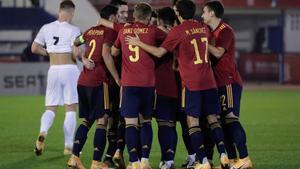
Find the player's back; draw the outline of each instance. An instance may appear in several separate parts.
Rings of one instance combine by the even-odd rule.
[[[162,58],[158,59],[158,60],[156,63],[157,66],[156,67],[155,73],[156,79],[155,88],[156,86],[156,93],[159,95],[171,97],[176,98],[178,97],[178,93],[177,88],[178,88],[175,75],[175,71],[173,69],[173,53],[168,53]]]
[[[208,56],[208,43],[210,36],[208,27],[202,23],[195,20],[187,20],[182,23],[171,30],[166,40],[162,45],[165,49],[171,50],[172,48],[176,50],[179,64],[179,68],[181,77],[184,84],[190,90],[204,90],[216,87],[215,81],[210,63],[210,60]],[[171,41],[177,41],[174,43]]]
[[[42,46],[46,46],[46,49],[49,54],[50,58],[50,64],[53,65],[76,64],[75,63],[72,58],[72,49],[73,43],[76,38],[76,37],[80,35],[80,29],[77,27],[72,25],[67,22],[59,22],[58,20],[47,24],[46,24],[41,28],[34,41]]]
[[[106,75],[106,68],[103,59],[102,54],[103,44],[106,43],[113,43],[117,35],[116,34],[112,29],[106,28],[103,26],[94,26],[96,27],[92,27],[86,31],[84,33],[82,37],[86,46],[84,57],[87,58],[95,63],[95,67],[91,70],[87,69],[84,67],[83,71],[81,73],[78,83],[82,85],[89,86],[97,86],[101,84],[105,81]]]
[[[68,23],[69,22],[63,22],[55,21],[50,23],[43,26],[41,30],[41,31],[44,35],[44,39],[47,50],[50,53],[70,53],[72,52],[72,48],[73,42],[80,32],[79,28]]]
[[[153,87],[155,84],[155,65],[151,55],[137,46],[128,45],[124,38],[127,36],[133,36],[138,35],[141,40],[151,45],[157,46],[157,44],[165,38],[165,33],[153,26],[149,26],[145,24],[138,22],[128,25],[124,26],[124,28],[120,30],[117,41],[116,41],[115,45],[118,49],[121,45],[122,55],[122,85],[125,86]]]

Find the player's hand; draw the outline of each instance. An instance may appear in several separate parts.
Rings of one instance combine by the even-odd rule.
[[[131,25],[131,23],[125,23],[124,27]]]
[[[130,36],[126,36],[125,38],[125,42],[129,45],[133,45],[138,46],[138,45],[140,41],[140,40],[137,34],[135,34],[135,37]]]
[[[83,63],[86,69],[91,70],[93,70],[95,66],[95,64],[93,60],[89,59],[85,59],[84,58]]]

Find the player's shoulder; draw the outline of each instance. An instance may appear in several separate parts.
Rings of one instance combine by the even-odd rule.
[[[156,25],[147,25],[146,28],[148,28],[149,31],[158,32],[162,32],[161,28],[160,30]]]
[[[104,30],[105,28],[105,27],[101,25],[98,25],[90,27],[88,30],[85,31],[87,32],[91,30]]]
[[[65,25],[70,28],[72,30],[76,32],[80,32],[80,28],[72,24],[68,23]]]
[[[58,21],[56,20],[54,21],[53,21],[44,25],[45,26],[52,26],[58,24]]]
[[[57,27],[58,27],[62,28],[67,29],[73,32],[79,32],[81,31],[80,28],[74,25],[67,22],[60,22],[57,20],[53,22],[52,22],[47,25],[48,26],[52,28],[54,27],[56,31]]]
[[[183,30],[183,25],[181,24],[177,25],[176,25],[171,28],[169,34],[171,32],[175,32]]]
[[[220,24],[219,29],[224,32],[229,32],[233,33],[233,28],[228,24],[222,21]]]
[[[210,31],[210,29],[208,25],[202,21],[200,20],[195,20],[194,25],[194,26],[200,28],[198,27],[206,29],[208,31]]]
[[[48,29],[52,27],[55,27],[56,26],[58,21],[57,20],[49,23],[44,24],[41,29]]]
[[[110,28],[105,27],[103,28],[106,33],[117,33],[115,30]]]
[[[101,25],[95,25],[97,26],[93,26],[87,29],[83,34],[86,35],[104,35],[104,34],[117,33],[112,29],[108,28]]]
[[[94,26],[88,29],[89,30],[102,30],[107,32],[110,31],[115,31],[113,29],[105,27],[106,26],[101,25],[98,25]]]

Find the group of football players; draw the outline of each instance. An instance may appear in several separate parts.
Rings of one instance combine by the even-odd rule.
[[[152,127],[152,118],[155,118],[158,128],[158,137],[161,153],[161,161],[158,168],[167,169],[175,168],[174,159],[176,151],[177,141],[176,121],[180,122],[182,130],[182,136],[188,155],[186,163],[181,167],[200,169],[220,168],[225,169],[252,169],[252,163],[249,157],[246,142],[246,134],[239,120],[240,103],[242,91],[242,81],[235,62],[235,41],[233,29],[222,20],[224,8],[221,2],[216,0],[208,1],[200,7],[203,12],[201,21],[195,19],[196,5],[192,0],[175,0],[172,7],[165,7],[155,10],[148,3],[140,2],[135,5],[133,11],[133,22],[127,22],[128,12],[128,5],[126,1],[115,0],[101,9],[98,25],[90,28],[81,35],[78,28],[69,23],[74,15],[75,6],[71,0],[66,0],[60,3],[59,17],[57,21],[44,25],[41,29],[32,45],[32,52],[50,57],[50,65],[48,76],[46,98],[46,111],[42,114],[40,131],[36,144],[35,152],[38,156],[44,151],[45,139],[54,119],[58,105],[65,105],[66,113],[64,125],[65,137],[65,154],[72,154],[67,164],[69,168],[85,169],[80,159],[80,154],[87,139],[87,135],[94,122],[96,127],[94,138],[93,158],[90,169],[125,168],[123,153],[126,144],[129,157],[128,169],[147,169],[151,168],[149,157],[151,151],[153,134]],[[215,145],[219,154],[220,166],[213,166],[212,159]],[[74,136],[76,124],[75,111],[79,103],[79,117],[83,119]],[[80,74],[74,67],[76,58],[81,60],[84,66]],[[107,140],[108,144],[104,160],[102,160]],[[84,44],[85,48],[83,52],[77,47]]]

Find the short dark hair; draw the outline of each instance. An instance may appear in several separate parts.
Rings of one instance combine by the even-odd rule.
[[[164,7],[157,10],[157,17],[162,20],[163,20],[163,21],[165,24],[173,26],[177,17],[176,16],[175,12],[174,11],[171,7]]]
[[[108,20],[111,15],[116,15],[118,10],[118,8],[114,6],[110,5],[107,5],[105,6],[101,9],[100,14],[101,18],[107,19]]]
[[[224,14],[224,8],[223,4],[219,1],[213,0],[215,1],[210,1],[206,3],[205,3],[204,7],[207,7],[209,10],[214,11],[216,17],[218,18],[222,18]]]
[[[144,20],[148,17],[150,17],[152,14],[152,10],[151,6],[148,3],[142,2],[137,4],[134,7],[134,12],[137,19]]]
[[[178,0],[172,0],[172,5],[175,6]]]
[[[179,0],[172,0],[172,5],[175,6],[178,1],[181,1]]]
[[[196,9],[196,7],[195,3],[190,0],[181,0],[176,3],[176,7],[179,14],[183,19],[192,19],[194,17]]]
[[[126,1],[120,0],[111,0],[110,5],[112,5],[118,7],[122,5],[128,5]]]
[[[63,10],[75,9],[75,4],[70,0],[65,0],[61,2],[60,5],[60,9]]]
[[[156,11],[152,11],[151,17],[153,18],[157,18],[157,12]]]

